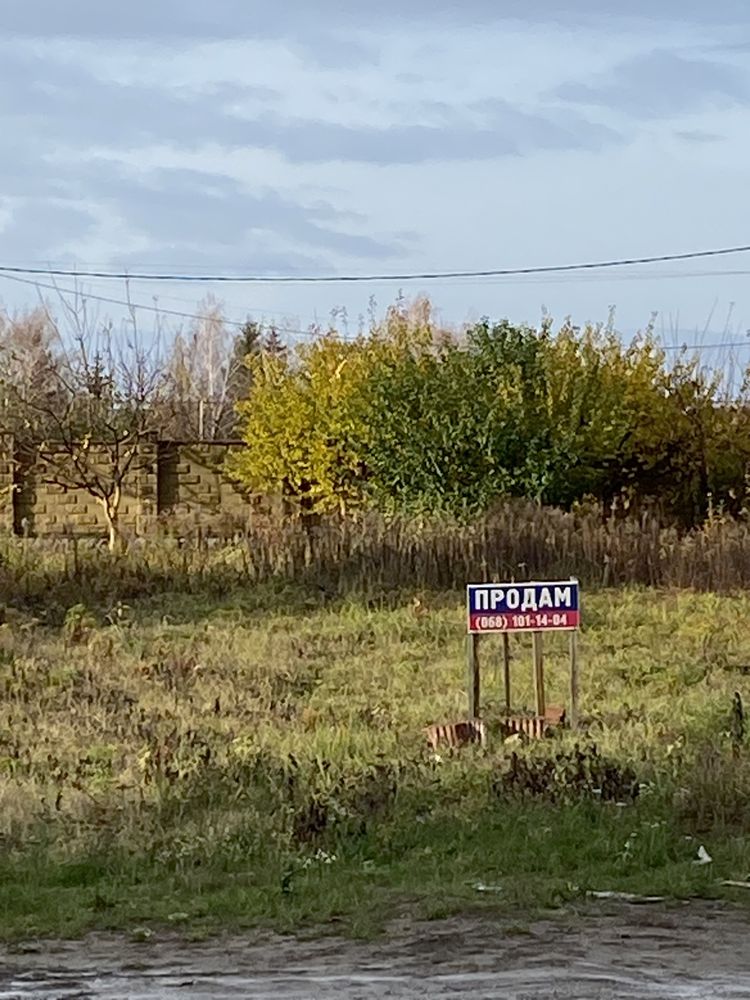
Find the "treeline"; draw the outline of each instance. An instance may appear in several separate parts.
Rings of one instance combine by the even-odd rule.
[[[383,323],[350,342],[332,333],[300,348],[294,356],[252,359],[253,395],[240,406],[247,449],[235,461],[235,472],[256,492],[281,494],[307,511],[324,512],[373,508],[388,512],[474,516],[491,509],[501,498],[520,497],[567,509],[586,501],[627,510],[655,507],[664,520],[687,525],[701,523],[711,508],[739,516],[748,498],[748,461],[750,457],[750,413],[743,390],[731,397],[724,390],[720,374],[704,371],[697,358],[683,355],[669,362],[650,329],[625,344],[610,323],[578,330],[567,323],[555,331],[549,322],[539,329],[485,320],[458,334],[439,329],[426,301],[412,307],[394,306]]]
[[[91,322],[84,310],[66,312],[67,328],[63,332],[46,308],[18,317],[0,316],[0,403],[3,425],[45,481],[86,491],[102,505],[114,548],[119,538],[119,512],[124,490],[138,470],[139,443],[150,434],[187,440],[243,438],[247,448],[234,453],[229,470],[251,493],[284,497],[290,510],[310,514],[370,512],[474,518],[510,497],[571,510],[587,504],[634,513],[648,507],[666,524],[701,525],[710,509],[736,516],[744,513],[749,490],[750,414],[744,385],[731,394],[719,374],[704,370],[697,359],[684,354],[668,360],[649,327],[629,343],[622,342],[611,322],[582,329],[546,322],[538,328],[484,320],[458,332],[438,324],[427,300],[396,304],[351,340],[335,329],[319,330],[294,350],[251,320],[241,327],[227,322],[217,302],[205,302],[191,326],[167,336],[164,324],[139,331],[136,319],[122,332]]]
[[[109,532],[110,548],[121,544],[120,511],[125,491],[138,488],[143,441],[156,436],[176,440],[236,440],[241,430],[237,406],[251,395],[253,372],[247,361],[254,356],[283,359],[288,349],[277,333],[250,320],[240,326],[227,322],[220,305],[211,299],[202,304],[188,327],[170,331],[160,318],[147,329],[140,329],[136,312],[116,330],[110,323],[97,323],[87,311],[85,299],[74,304],[62,300],[60,322],[46,306],[15,316],[0,312],[0,432],[12,436],[16,460],[41,481],[69,490],[84,491],[100,504]]]
[[[71,429],[81,436],[92,434],[106,441],[114,429],[108,425],[116,409],[124,414],[119,428],[133,429],[135,415],[168,438],[218,440],[238,437],[239,429],[237,404],[249,396],[252,375],[246,361],[252,354],[285,355],[288,348],[276,330],[249,319],[243,324],[228,323],[221,304],[210,298],[198,305],[195,318],[183,328],[171,329],[159,319],[149,328],[140,328],[136,317],[116,328],[110,322],[97,322],[86,314],[85,305],[73,312],[62,311],[61,321],[45,306],[13,316],[0,310],[0,397],[4,430],[21,439],[32,440],[35,435],[59,437]]]

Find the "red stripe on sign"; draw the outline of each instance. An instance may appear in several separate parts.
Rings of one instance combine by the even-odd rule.
[[[494,614],[487,612],[473,613],[469,615],[469,631],[474,632],[509,632],[574,630],[580,627],[580,612],[576,611],[514,612],[499,614]]]

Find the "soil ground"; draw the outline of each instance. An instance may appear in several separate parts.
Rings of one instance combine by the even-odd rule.
[[[726,1000],[750,997],[750,952],[747,947],[750,918],[742,911],[716,905],[688,903],[670,905],[610,905],[596,910],[568,911],[531,924],[511,927],[483,916],[426,923],[391,925],[388,936],[373,943],[328,937],[312,940],[264,935],[190,943],[166,934],[145,939],[97,934],[80,941],[28,944],[0,951],[0,1000],[94,1000],[165,1000],[176,997],[215,1000],[236,997],[306,1000],[377,1000],[381,998],[460,997],[515,1000]]]

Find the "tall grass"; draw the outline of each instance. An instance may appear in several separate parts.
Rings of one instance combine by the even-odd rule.
[[[649,516],[627,520],[508,504],[474,524],[329,518],[316,524],[256,522],[229,543],[196,536],[139,538],[117,556],[90,542],[0,539],[0,934],[124,926],[185,912],[198,923],[269,922],[282,927],[339,916],[388,915],[395,899],[417,900],[424,915],[476,904],[476,881],[502,881],[507,906],[574,899],[591,887],[691,894],[719,892],[720,878],[742,878],[750,868],[750,758],[745,733],[732,736],[732,700],[737,690],[749,704],[748,598],[740,592],[750,580],[750,524],[713,517],[701,528],[682,535]],[[501,702],[488,642],[482,703],[491,745],[435,761],[425,751],[422,728],[465,714],[462,590],[468,580],[577,575],[589,590],[581,643],[583,733],[530,750],[519,762],[493,729]],[[514,701],[519,709],[534,702],[527,650],[520,639],[512,644]],[[551,702],[566,702],[566,649],[551,638],[546,651]],[[708,870],[692,864],[698,844],[705,843],[716,861]],[[628,796],[634,782],[643,790],[634,804]]]
[[[748,597],[610,590],[589,595],[580,647],[583,734],[565,734],[541,747],[506,746],[496,726],[502,696],[491,666],[501,650],[486,642],[483,708],[490,736],[486,747],[433,756],[425,745],[423,726],[465,713],[461,594],[426,596],[418,611],[409,602],[375,606],[355,598],[320,607],[313,589],[265,584],[213,598],[199,593],[148,594],[128,606],[67,607],[59,627],[45,625],[29,610],[15,612],[0,629],[0,937],[7,933],[68,932],[93,926],[130,927],[180,914],[213,927],[259,922],[285,927],[312,920],[387,916],[406,899],[433,916],[478,904],[477,882],[503,885],[498,902],[516,914],[519,906],[581,897],[588,888],[693,894],[719,892],[720,879],[743,877],[750,868],[750,759],[747,739],[731,737],[730,714],[734,690],[748,694]],[[514,706],[520,710],[534,703],[528,640],[512,641]],[[566,644],[551,637],[546,647],[548,695],[557,704],[566,699]],[[692,864],[701,843],[716,860],[708,870]]]
[[[221,595],[234,587],[278,581],[309,583],[326,595],[369,594],[375,597],[389,591],[461,589],[468,581],[576,576],[587,587],[632,585],[730,592],[750,585],[750,522],[712,515],[702,527],[685,532],[661,525],[657,517],[647,513],[637,518],[603,517],[597,512],[574,513],[513,502],[468,525],[443,519],[387,520],[373,514],[359,518],[326,518],[315,522],[255,520],[229,542],[195,532],[182,538],[155,536],[134,539],[125,555],[112,556],[94,543],[72,540],[52,541],[3,537],[0,541],[0,601],[10,605],[44,606],[50,613],[77,600],[114,602],[165,590]]]

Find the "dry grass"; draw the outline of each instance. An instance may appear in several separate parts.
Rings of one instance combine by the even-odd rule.
[[[123,926],[184,911],[198,924],[270,922],[282,927],[339,914],[351,919],[387,913],[395,900],[409,898],[428,913],[476,904],[473,881],[500,879],[507,889],[503,904],[564,901],[590,888],[629,887],[686,894],[718,892],[719,876],[744,877],[750,864],[750,770],[744,740],[730,734],[734,690],[748,693],[750,598],[661,590],[604,591],[586,595],[581,651],[583,712],[588,723],[579,765],[571,736],[531,755],[525,767],[546,782],[508,780],[510,749],[498,742],[438,762],[423,749],[422,726],[465,713],[461,594],[422,590],[419,615],[407,593],[391,600],[333,599],[315,587],[240,583],[228,566],[230,551],[164,552],[159,587],[129,558],[127,588],[143,584],[146,593],[127,604],[76,604],[74,588],[45,623],[42,604],[9,610],[0,634],[0,882],[6,933],[67,932],[93,925]],[[71,571],[70,554],[56,553],[36,565],[27,551],[27,581],[48,573],[81,585],[101,555]],[[621,808],[596,791],[605,770],[616,775],[632,771],[643,788],[636,804]],[[514,644],[514,687],[519,708],[532,703],[529,652],[520,641]],[[549,700],[565,700],[565,643],[549,640]],[[181,558],[205,560],[206,572],[181,591],[164,589]],[[500,694],[487,656],[486,709],[491,731]],[[691,864],[700,837],[716,860],[705,870]],[[97,593],[123,593],[111,571]]]
[[[238,587],[269,582],[307,584],[325,599],[355,594],[370,600],[388,600],[394,591],[462,589],[469,580],[578,577],[586,587],[635,585],[723,592],[745,589],[750,583],[750,522],[713,516],[703,527],[685,533],[661,525],[655,516],[604,519],[598,511],[570,513],[523,503],[510,503],[471,525],[439,520],[389,520],[373,515],[355,519],[328,518],[314,524],[255,520],[230,541],[210,537],[209,528],[191,528],[182,538],[146,537],[133,540],[128,553],[114,560],[95,543],[4,538],[0,542],[0,601],[13,608],[33,608],[48,621],[58,620],[75,601],[111,606],[167,590],[218,598]]]
[[[720,876],[743,878],[750,868],[750,764],[744,736],[732,730],[731,705],[736,690],[750,703],[750,600],[742,592],[750,577],[750,527],[715,517],[702,529],[681,535],[648,517],[631,522],[510,504],[477,524],[331,519],[316,525],[257,523],[229,544],[197,536],[140,539],[117,558],[91,544],[4,538],[0,543],[0,931],[7,934],[70,933],[91,926],[125,926],[187,912],[191,924],[212,927],[260,922],[285,927],[336,917],[371,926],[404,900],[429,916],[476,904],[476,881],[502,881],[504,907],[566,901],[592,888],[627,888],[686,895],[721,893]],[[465,714],[462,589],[467,580],[573,576],[584,582],[582,709],[588,725],[578,752],[572,735],[514,761],[501,741],[436,761],[424,751],[422,727]],[[549,641],[549,701],[565,701],[565,643]],[[519,709],[533,702],[527,649],[515,642],[514,689]],[[484,702],[491,736],[500,698],[488,644]],[[691,863],[702,841],[715,859],[705,869]],[[627,790],[633,774],[643,793],[630,805]]]

